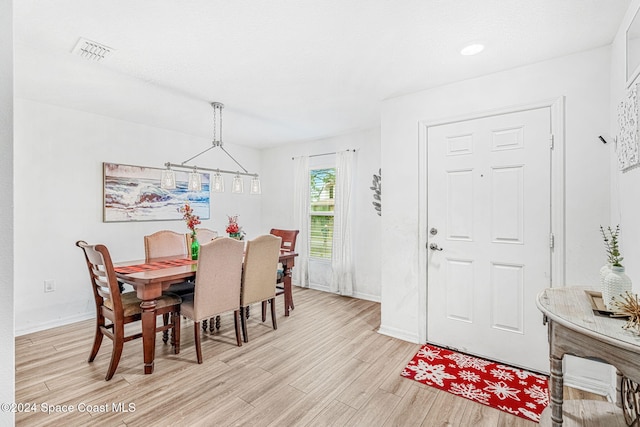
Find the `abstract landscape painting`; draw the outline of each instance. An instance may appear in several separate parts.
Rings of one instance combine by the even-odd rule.
[[[176,171],[176,188],[171,190],[161,189],[161,177],[162,169],[149,167],[126,165],[104,162],[103,166],[104,176],[104,205],[103,222],[110,222],[174,220],[182,220],[179,208],[188,202],[201,219],[210,219],[210,193],[209,189],[210,175],[202,172],[202,191],[196,192],[187,190],[188,172]]]

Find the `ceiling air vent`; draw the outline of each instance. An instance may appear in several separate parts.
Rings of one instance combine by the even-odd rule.
[[[72,51],[72,53],[76,54],[86,59],[98,62],[104,59],[112,53],[113,49],[109,47],[104,45],[84,38],[80,38],[78,42]]]

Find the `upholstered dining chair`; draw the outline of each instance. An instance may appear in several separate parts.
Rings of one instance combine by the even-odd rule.
[[[104,335],[113,340],[113,346],[110,363],[105,379],[109,380],[113,377],[120,360],[124,343],[142,336],[141,332],[125,336],[124,325],[141,320],[142,309],[140,305],[142,301],[138,299],[135,292],[121,293],[118,284],[112,261],[107,247],[103,245],[90,245],[83,241],[77,241],[75,245],[83,250],[91,281],[96,309],[96,327],[94,341],[88,362],[93,362],[99,351]],[[172,329],[172,343],[175,353],[179,354],[180,330],[180,309],[181,297],[171,294],[163,294],[157,301],[156,314],[161,315],[170,315],[171,321],[168,325],[157,327],[156,332]],[[162,341],[167,342],[166,337]]]
[[[187,235],[169,230],[162,230],[149,235],[144,236],[145,256],[147,260],[154,258],[165,257],[186,258],[190,258],[190,251],[187,244]],[[189,294],[194,292],[194,283],[186,281],[171,285],[167,291],[174,294],[181,295]]]
[[[270,234],[280,237],[282,240],[280,249],[283,251],[295,252],[296,240],[300,230],[271,229]],[[276,296],[285,294],[286,291],[284,285],[284,272],[281,263],[278,266],[278,272],[276,290]],[[284,303],[287,304],[287,298],[290,302],[290,308],[294,309],[292,294],[290,295],[286,295]],[[291,265],[293,267],[293,260]]]
[[[200,322],[209,318],[228,312],[233,311],[237,345],[241,346],[239,317],[240,311],[240,297],[244,243],[240,241],[226,237],[221,237],[201,245],[195,285],[195,292],[184,296],[181,309],[181,315],[194,320],[194,338],[198,363],[201,364],[203,360],[201,347]]]
[[[253,303],[270,301],[271,305],[271,313],[273,329],[277,329],[275,306],[275,300],[277,273],[277,268],[280,250],[281,238],[271,235],[262,235],[246,243],[243,272],[242,273],[242,286],[240,302],[240,309],[244,342],[248,342],[247,325],[247,309]],[[266,320],[266,304],[262,304],[262,321]]]
[[[198,241],[201,245],[209,242],[217,237],[218,237],[218,232],[216,231],[205,228],[196,228],[196,233]],[[191,234],[190,233],[187,235],[189,239],[191,238]],[[189,246],[191,242],[189,240]]]

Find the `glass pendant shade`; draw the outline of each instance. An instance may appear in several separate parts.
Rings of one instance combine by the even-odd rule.
[[[194,171],[189,174],[189,176],[188,187],[189,191],[201,191],[202,187],[202,178],[201,174],[194,170]]]
[[[240,175],[236,175],[233,179],[232,188],[232,193],[243,193],[244,191],[243,181]]]
[[[255,177],[251,178],[250,185],[250,194],[256,195],[261,194],[261,184],[259,179],[256,175]]]
[[[213,192],[217,192],[219,193],[224,192],[224,182],[223,178],[219,172],[217,172],[213,175],[211,185],[211,189]]]
[[[161,188],[166,189],[175,189],[176,185],[175,172],[169,168],[162,171],[161,182]]]

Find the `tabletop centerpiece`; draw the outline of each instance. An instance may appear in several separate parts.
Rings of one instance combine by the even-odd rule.
[[[226,228],[226,232],[228,233],[229,237],[239,240],[243,240],[245,234],[242,230],[242,227],[238,224],[237,220],[239,215],[233,216],[228,216],[228,224]]]
[[[602,288],[602,296],[603,302],[607,310],[613,311],[616,301],[623,302],[625,293],[631,291],[632,287],[631,279],[625,273],[625,268],[621,263],[623,259],[619,247],[619,241],[620,227],[618,224],[614,230],[609,226],[606,231],[601,225],[600,229],[602,234],[607,255],[608,264],[602,267],[600,271],[601,284]]]
[[[197,239],[196,226],[202,223],[201,222],[199,216],[194,214],[193,208],[188,203],[184,203],[186,204],[180,208],[179,207],[179,212],[183,214],[183,218],[191,232],[191,248],[190,246],[192,260],[197,260],[198,258],[200,246]]]

